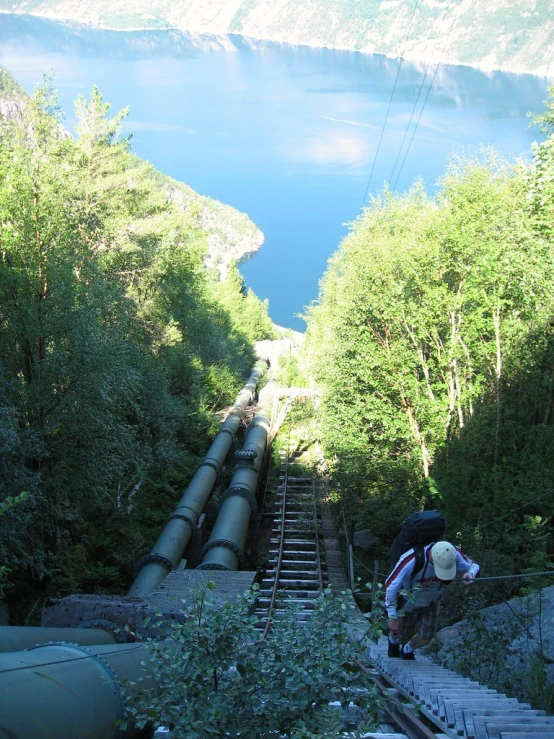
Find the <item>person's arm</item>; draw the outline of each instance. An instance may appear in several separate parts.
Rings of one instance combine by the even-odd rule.
[[[478,564],[474,562],[457,547],[455,547],[456,551],[457,563],[456,561],[457,571],[462,573],[462,580],[466,586],[471,585],[480,573],[480,568]]]
[[[397,600],[403,583],[407,577],[411,577],[415,566],[415,553],[413,549],[402,555],[387,579],[385,585],[386,591],[385,604],[389,619],[397,619]]]

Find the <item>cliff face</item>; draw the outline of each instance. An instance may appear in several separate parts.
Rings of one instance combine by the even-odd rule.
[[[257,39],[319,47],[326,47],[405,57],[410,60],[462,64],[488,69],[499,69],[554,76],[554,4],[549,0],[416,0],[109,0],[0,0],[0,10],[18,13],[29,13],[60,20],[74,20],[108,28],[127,30],[134,28],[173,28],[192,33],[226,34],[233,33]]]
[[[186,185],[164,176],[164,190],[169,201],[184,212],[191,210],[196,214],[196,219],[199,229],[207,236],[208,250],[206,266],[216,268],[223,280],[231,262],[243,262],[252,256],[261,246],[264,240],[264,235],[246,215],[230,206],[197,193]]]

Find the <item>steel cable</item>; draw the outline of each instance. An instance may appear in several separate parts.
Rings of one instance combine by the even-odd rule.
[[[440,60],[438,62],[430,84],[415,126],[411,136],[410,140],[395,181],[392,187],[395,189],[402,171],[412,144],[424,110],[435,80],[437,74],[439,69],[442,64],[442,57],[445,51],[447,42],[449,39],[457,19],[456,14],[453,19],[444,44]]]
[[[386,127],[394,95],[397,85],[408,42],[419,1],[420,0],[416,0],[410,23],[404,44],[404,48],[401,55],[394,83],[389,101],[385,119],[382,127],[378,144],[373,161],[367,185],[361,207],[364,207],[371,183],[378,156]]]
[[[428,61],[422,81],[419,88],[417,96],[412,109],[408,123],[406,127],[398,153],[388,182],[392,182],[397,165],[401,155],[408,132],[413,120],[415,111],[419,102],[428,72],[431,66],[431,62]],[[442,18],[439,25],[439,31],[441,29],[447,14],[449,8],[447,6],[444,11]],[[434,43],[430,58],[433,59],[438,41],[438,38]]]

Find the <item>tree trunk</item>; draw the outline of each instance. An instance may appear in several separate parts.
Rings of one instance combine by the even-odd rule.
[[[430,476],[430,469],[431,463],[429,451],[426,445],[424,435],[422,434],[414,414],[414,409],[401,392],[401,402],[406,411],[408,418],[410,427],[421,452],[423,467],[424,477],[427,478]]]
[[[501,384],[502,374],[502,361],[500,337],[500,319],[501,309],[498,307],[493,310],[493,317],[495,332],[496,356],[495,372],[496,382],[496,427],[495,438],[494,463],[497,464],[500,459],[501,449],[501,433],[502,411],[502,388]]]

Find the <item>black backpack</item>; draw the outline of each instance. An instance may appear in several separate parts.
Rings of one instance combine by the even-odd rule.
[[[399,533],[392,544],[390,552],[393,568],[402,554],[414,547],[416,557],[415,566],[412,578],[424,567],[424,546],[443,539],[446,531],[446,518],[439,510],[430,510],[428,511],[416,512],[409,516],[403,523]]]

